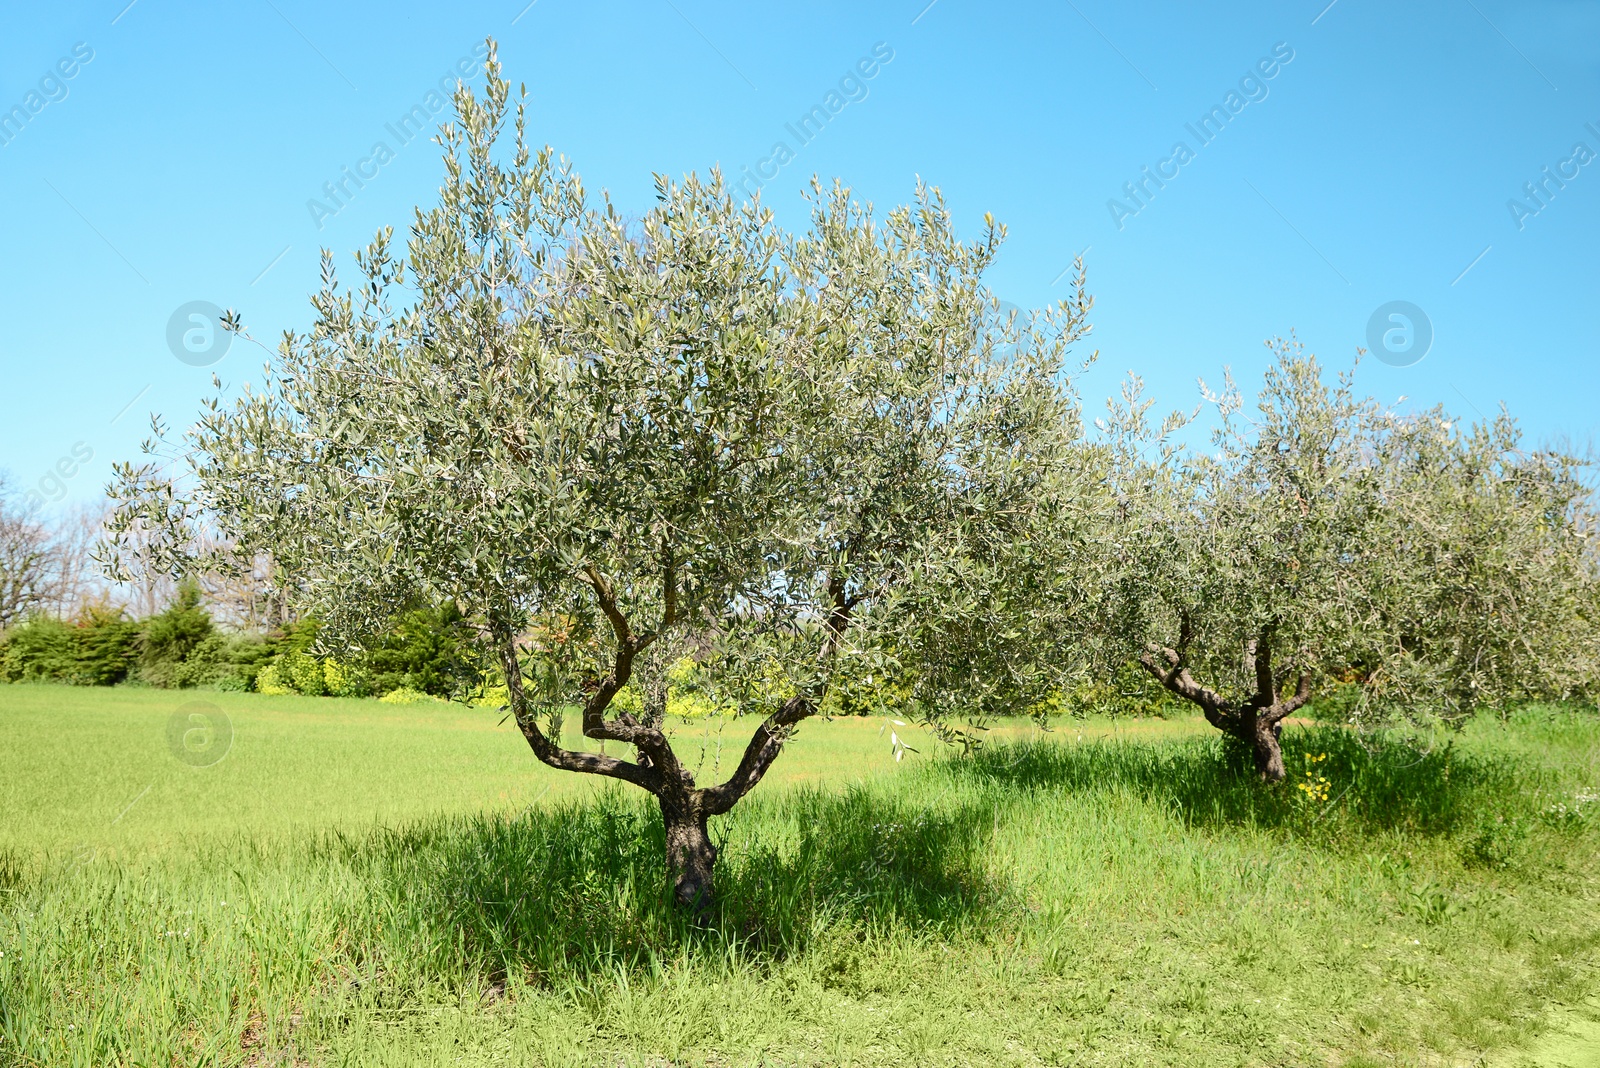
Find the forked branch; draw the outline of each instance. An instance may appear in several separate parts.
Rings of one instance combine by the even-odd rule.
[[[496,628],[494,637],[504,670],[511,710],[520,730],[538,759],[555,769],[607,776],[631,783],[653,793],[660,793],[660,772],[654,768],[643,768],[636,764],[605,755],[569,751],[562,748],[545,735],[528,703],[523,686],[521,667],[513,635],[508,627]]]

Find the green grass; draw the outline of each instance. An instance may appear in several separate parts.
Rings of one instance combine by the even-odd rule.
[[[492,710],[441,704],[390,705],[364,700],[122,688],[103,689],[0,684],[0,716],[10,743],[0,750],[0,849],[149,854],[153,850],[247,832],[252,839],[337,828],[345,831],[397,824],[430,816],[525,809],[530,804],[593,796],[602,784],[591,777],[557,773],[537,763],[513,726]],[[882,719],[806,723],[766,780],[766,787],[824,782],[836,788],[895,768]],[[233,739],[221,761],[193,768],[174,758],[167,734],[169,720],[193,705],[209,705],[230,719]],[[735,766],[753,723],[677,723],[679,755],[708,781]],[[1145,721],[1126,726],[1094,724],[1088,735],[1182,736],[1208,729],[1203,724]],[[1027,738],[1039,733],[1025,724],[1001,724],[991,733],[1001,739]],[[574,749],[588,746],[569,717],[563,742]],[[924,754],[938,749],[937,743],[917,741]]]
[[[1097,723],[1045,733],[1005,724],[973,759],[925,752],[895,765],[878,721],[809,722],[758,792],[720,823],[719,908],[707,928],[686,925],[664,902],[660,830],[644,796],[543,769],[489,710],[239,695],[0,687],[0,1065],[951,1064],[1590,1064],[1600,1007],[1600,802],[1571,814],[1578,791],[1600,789],[1600,719],[1546,709],[1475,723],[1456,738],[1363,740],[1337,728],[1299,725],[1284,734],[1292,782],[1271,790],[1251,779],[1247,760],[1195,720]],[[167,718],[188,700],[210,700],[233,722],[232,748],[213,766],[187,767],[168,750]],[[680,725],[681,749],[728,769],[750,725]],[[1329,780],[1325,799],[1296,788],[1310,769]]]

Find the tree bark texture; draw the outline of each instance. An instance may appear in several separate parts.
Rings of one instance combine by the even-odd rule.
[[[687,805],[671,803],[663,796],[661,805],[665,834],[667,868],[672,884],[674,899],[679,908],[691,914],[701,914],[710,906],[714,897],[713,879],[717,850],[709,835],[706,814],[692,801]]]
[[[1293,692],[1280,692],[1273,671],[1272,628],[1266,627],[1244,645],[1244,666],[1247,674],[1255,679],[1255,692],[1241,702],[1230,701],[1194,679],[1186,662],[1191,630],[1184,619],[1177,649],[1154,645],[1139,658],[1142,666],[1171,692],[1199,707],[1209,723],[1250,747],[1257,773],[1267,782],[1281,782],[1286,776],[1280,741],[1282,721],[1307,703],[1310,696],[1310,673],[1300,672]]]

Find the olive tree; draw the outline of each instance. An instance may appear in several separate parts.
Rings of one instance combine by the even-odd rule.
[[[1277,342],[1257,402],[1250,410],[1230,376],[1221,392],[1202,391],[1217,410],[1210,451],[1186,450],[1173,442],[1181,416],[1153,428],[1135,382],[1103,423],[1116,455],[1118,578],[1108,587],[1107,632],[1162,686],[1197,707],[1211,724],[1250,747],[1258,773],[1271,782],[1285,777],[1279,739],[1283,722],[1332,679],[1361,684],[1357,713],[1372,722],[1460,715],[1487,700],[1570,693],[1593,670],[1595,646],[1591,521],[1574,460],[1554,453],[1521,454],[1514,425],[1506,418],[1468,431],[1440,411],[1402,417],[1354,391],[1352,371],[1328,385],[1316,360],[1293,343]]]
[[[1279,342],[1254,411],[1248,411],[1230,375],[1220,393],[1204,392],[1215,406],[1217,423],[1209,452],[1184,450],[1171,442],[1182,418],[1151,428],[1135,382],[1105,423],[1118,451],[1116,543],[1123,568],[1112,592],[1111,629],[1143,669],[1174,694],[1198,707],[1211,724],[1250,747],[1259,774],[1273,782],[1285,776],[1279,741],[1282,721],[1309,701],[1315,677],[1340,671],[1369,634],[1373,543],[1370,536],[1378,501],[1372,466],[1373,442],[1385,419],[1377,405],[1356,395],[1348,373],[1329,388],[1315,359],[1291,343]]]
[[[594,208],[567,162],[527,147],[525,105],[516,104],[510,148],[498,147],[511,95],[490,47],[485,95],[457,88],[456,119],[441,130],[446,176],[437,206],[417,213],[403,258],[385,230],[356,259],[359,283],[344,289],[327,255],[310,331],[285,335],[261,387],[212,401],[186,437],[182,466],[157,460],[118,467],[116,530],[170,530],[173,569],[197,566],[180,550],[198,525],[242,561],[268,551],[295,607],[320,619],[320,641],[358,646],[412,600],[453,601],[478,625],[485,652],[502,671],[510,712],[536,758],[553,768],[627,781],[658,799],[675,900],[694,909],[711,901],[716,850],[707,825],[756,787],[798,725],[823,707],[830,690],[893,665],[917,624],[907,606],[932,600],[962,572],[948,559],[991,521],[1028,508],[1028,457],[1070,450],[1078,432],[1060,358],[1082,331],[1083,297],[1024,325],[1002,321],[982,278],[1004,234],[990,222],[976,243],[961,243],[935,191],[877,221],[843,189],[815,190],[811,232],[790,239],[757,202],[736,202],[719,177],[656,178],[656,204],[629,222],[608,201]],[[728,706],[761,719],[731,774],[705,785],[675,751],[657,699],[630,708],[613,702],[636,675],[660,674],[684,648],[701,649],[707,683]],[[563,744],[562,712],[575,706],[594,752]]]
[[[1383,592],[1376,605],[1389,645],[1403,655],[1362,666],[1372,698],[1360,711],[1377,714],[1376,703],[1455,721],[1481,707],[1533,699],[1563,699],[1593,691],[1600,662],[1600,572],[1596,565],[1596,516],[1586,462],[1557,448],[1526,448],[1519,425],[1505,412],[1472,424],[1437,408],[1394,422],[1380,444],[1376,463],[1384,504],[1387,570],[1373,579]]]

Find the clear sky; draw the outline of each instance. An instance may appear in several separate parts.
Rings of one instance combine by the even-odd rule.
[[[1100,365],[1082,384],[1094,408],[1129,368],[1141,372],[1164,407],[1194,403],[1196,376],[1216,379],[1227,364],[1249,385],[1267,360],[1261,341],[1292,330],[1328,363],[1346,366],[1378,313],[1393,348],[1432,332],[1431,347],[1362,362],[1359,385],[1387,401],[1441,402],[1470,417],[1505,402],[1537,439],[1591,440],[1600,370],[1600,122],[1600,4],[1593,0],[1301,0],[1118,4],[1105,0],[755,4],[700,0],[324,3],[311,0],[58,0],[3,5],[0,30],[0,469],[67,505],[97,497],[115,460],[134,457],[153,410],[180,426],[193,419],[214,370],[231,384],[258,375],[264,354],[235,341],[219,361],[180,313],[175,349],[168,326],[191,301],[235,308],[258,338],[305,326],[321,246],[343,261],[385,223],[404,230],[415,204],[432,202],[442,173],[436,147],[398,125],[488,34],[498,39],[507,76],[530,90],[533,136],[572,158],[592,190],[607,188],[625,209],[649,204],[651,172],[764,173],[761,195],[788,225],[802,225],[808,176],[840,177],[882,208],[908,200],[918,175],[943,189],[969,237],[989,210],[1011,230],[991,280],[1000,296],[1025,308],[1060,298],[1071,259],[1085,248]],[[1386,318],[1395,300],[1422,310],[1423,321]]]

